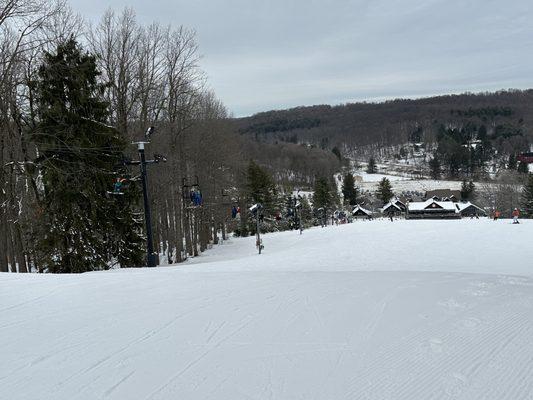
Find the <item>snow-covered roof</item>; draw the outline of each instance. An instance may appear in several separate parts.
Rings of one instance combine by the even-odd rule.
[[[357,211],[361,211],[366,214],[371,216],[372,212],[364,208],[359,205],[357,205],[353,208],[352,213],[353,214],[357,212]]]
[[[407,206],[409,211],[421,211],[435,209],[452,211],[456,212],[458,211],[455,206],[455,203],[451,202],[442,201],[438,201],[431,199],[424,202],[409,202]]]
[[[426,191],[426,196],[425,194],[426,199],[435,198],[436,200],[448,198],[446,199],[452,199],[453,196],[456,200],[457,199],[461,198],[461,194],[460,190],[442,189],[433,189],[435,190],[430,190]]]
[[[458,203],[455,203],[456,207],[459,212],[461,212],[471,206],[483,212],[485,212],[483,209],[470,202],[462,202]]]
[[[401,211],[402,209],[400,206],[400,205],[404,207],[405,207],[405,204],[397,198],[394,198],[392,199],[382,207],[382,211],[383,211],[391,207],[391,206],[396,208]]]
[[[390,208],[391,207],[395,208],[400,211],[401,211],[401,208],[396,204],[397,203],[393,201],[388,203],[383,206],[382,211],[384,211]]]

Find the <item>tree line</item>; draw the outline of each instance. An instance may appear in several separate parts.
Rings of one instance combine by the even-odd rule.
[[[150,203],[152,209],[155,250],[170,263],[180,262],[203,251],[227,236],[236,224],[231,215],[232,205],[240,205],[244,215],[251,198],[247,184],[247,169],[251,159],[263,165],[285,192],[295,185],[312,187],[317,173],[329,174],[339,166],[337,156],[319,149],[304,149],[293,143],[261,144],[238,135],[225,107],[208,87],[204,73],[199,65],[199,52],[194,31],[182,26],[165,26],[158,23],[140,24],[131,8],[118,13],[108,10],[95,25],[89,26],[64,1],[26,0],[7,0],[0,11],[0,271],[74,272],[145,265],[143,218],[138,166],[127,166],[139,156],[131,142],[143,140],[144,132],[153,125],[155,132],[146,148],[149,159],[159,153],[167,162],[148,166]],[[200,203],[192,202],[193,192],[202,194]],[[121,181],[121,194],[114,193],[114,184]]]
[[[533,138],[533,133],[529,128],[533,122],[533,115],[530,111],[533,101],[533,90],[510,90],[501,92],[442,96],[412,100],[401,99],[377,103],[355,103],[332,106],[322,105],[264,112],[235,120],[241,134],[259,141],[283,141],[310,145],[331,150],[336,146],[345,155],[364,160],[371,156],[379,158],[403,158],[404,144],[419,143],[431,154],[438,145],[442,168],[451,175],[457,174],[457,169],[475,170],[481,162],[492,158],[503,165],[510,155],[528,151]],[[474,152],[458,149],[474,139],[482,140],[483,144]]]

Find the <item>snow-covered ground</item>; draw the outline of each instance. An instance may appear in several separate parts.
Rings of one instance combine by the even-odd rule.
[[[385,177],[390,181],[394,192],[399,194],[403,192],[416,191],[423,193],[430,190],[443,189],[460,190],[462,182],[460,181],[439,180],[425,179],[419,179],[407,176],[386,174],[381,173],[373,174],[369,174],[361,170],[353,171],[353,175],[362,177],[362,182],[356,182],[356,186],[361,189],[373,192],[377,189],[379,182]],[[338,184],[340,190],[342,183],[340,180]]]
[[[361,177],[363,182],[378,182],[385,178],[389,179],[391,182],[396,181],[403,181],[408,180],[411,178],[405,176],[386,174],[380,173],[370,174],[364,171],[358,170],[357,172],[357,169],[354,173],[355,176],[357,176]]]
[[[443,189],[460,190],[462,182],[458,181],[436,180],[424,179],[396,179],[391,181],[391,185],[395,193],[399,193],[411,191],[415,191],[423,193],[430,190]],[[356,185],[362,189],[374,192],[378,186],[379,181],[369,182],[365,182]]]
[[[183,266],[136,270],[119,270],[78,275],[0,275],[0,399],[147,399],[458,399],[531,400],[533,393],[533,220],[514,226],[507,220],[493,222],[487,219],[444,221],[374,221],[305,231],[302,237],[295,232],[264,235],[265,253],[256,255],[253,238],[232,239]]]

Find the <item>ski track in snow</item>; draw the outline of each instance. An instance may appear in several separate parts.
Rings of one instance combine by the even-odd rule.
[[[254,238],[233,239],[180,266],[137,270],[119,270],[78,275],[0,275],[0,399],[20,400],[123,399],[159,400],[166,399],[456,399],[533,400],[533,248],[530,244],[533,231],[533,220],[514,227],[509,221],[463,220],[455,221],[372,221],[322,229],[264,235],[265,252],[260,256],[255,253]]]

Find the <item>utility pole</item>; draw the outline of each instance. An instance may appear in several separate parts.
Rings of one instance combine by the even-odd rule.
[[[139,161],[130,161],[126,162],[126,165],[139,165],[140,167],[143,195],[144,210],[146,230],[146,235],[147,241],[146,245],[147,249],[147,255],[146,259],[148,267],[154,267],[159,264],[158,255],[154,253],[153,242],[153,237],[150,206],[147,181],[147,164],[159,163],[161,161],[166,161],[165,157],[159,155],[155,155],[153,160],[146,160],[145,155],[145,145],[151,143],[148,141],[140,141],[132,143],[138,145]],[[146,139],[148,139],[154,131],[154,127],[149,127],[145,134]]]

